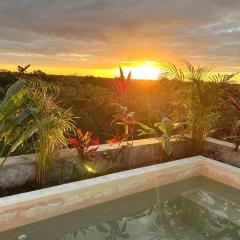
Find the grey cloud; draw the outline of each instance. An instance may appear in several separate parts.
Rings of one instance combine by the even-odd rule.
[[[1,0],[0,5],[0,52],[39,54],[51,56],[60,56],[57,54],[78,54],[95,56],[97,60],[105,56],[112,60],[123,58],[123,50],[145,47],[153,48],[160,53],[155,55],[161,57],[162,50],[175,54],[182,58],[187,59],[197,55],[203,61],[221,64],[225,61],[224,52],[227,57],[229,49],[234,59],[240,54],[240,49],[233,43],[239,40],[240,28],[240,0],[234,0],[153,0],[48,0]],[[216,59],[207,61],[212,53],[216,54]],[[126,57],[131,58],[131,56],[126,53]],[[198,57],[193,57],[195,62]]]

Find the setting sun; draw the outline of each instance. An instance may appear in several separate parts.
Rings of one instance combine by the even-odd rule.
[[[160,74],[164,72],[155,62],[148,62],[135,66],[129,66],[123,67],[125,73],[131,71],[132,75],[132,79],[139,79],[152,80],[156,80],[158,79]],[[119,69],[117,69],[114,71],[116,76],[117,73],[118,74]]]

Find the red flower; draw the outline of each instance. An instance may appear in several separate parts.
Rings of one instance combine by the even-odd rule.
[[[79,142],[76,140],[72,138],[70,139],[69,140],[70,144],[75,146],[79,145]]]
[[[122,136],[118,134],[114,136],[113,137],[113,138],[109,140],[106,141],[106,143],[110,145],[117,144],[123,141],[124,140],[124,136]]]
[[[115,88],[118,94],[121,95],[125,94],[126,91],[129,85],[131,78],[131,72],[129,72],[128,77],[127,76],[126,80],[123,72],[120,66],[120,77],[115,77]]]
[[[99,145],[100,144],[100,140],[98,139],[94,139],[96,140],[92,140],[91,143],[93,145]]]

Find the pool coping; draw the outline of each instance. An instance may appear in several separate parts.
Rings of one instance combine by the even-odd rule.
[[[240,190],[240,169],[202,156],[197,156],[160,164],[140,168],[112,174],[91,179],[70,183],[48,188],[1,198],[0,199],[0,232],[42,220],[60,215],[88,207],[135,193],[151,189],[152,188],[172,183],[196,176],[204,176],[232,187]]]

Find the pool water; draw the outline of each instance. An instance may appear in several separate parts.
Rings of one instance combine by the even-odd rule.
[[[19,239],[34,240],[120,240],[125,239],[134,240],[200,240],[204,239],[217,240],[236,240],[240,239],[240,192],[237,190],[203,177],[196,177],[190,179],[158,188],[132,195],[119,199],[75,212],[29,225],[8,231],[0,233],[0,240],[15,240]]]

